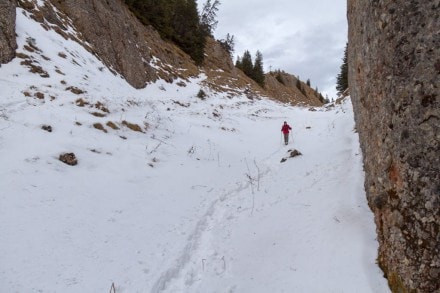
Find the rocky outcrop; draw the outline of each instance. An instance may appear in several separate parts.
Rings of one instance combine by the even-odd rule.
[[[305,83],[297,79],[297,77],[282,71],[276,72],[270,72],[265,75],[265,88],[269,95],[277,100],[287,103],[308,105],[313,106],[322,106],[323,104],[320,100],[317,92],[311,88]],[[298,82],[302,89],[303,90],[298,89]]]
[[[0,63],[7,63],[15,57],[15,51],[17,47],[15,33],[16,6],[15,0],[0,0]]]
[[[348,60],[349,64],[349,85],[354,107],[356,123],[364,156],[365,184],[369,204],[375,215],[379,245],[379,264],[385,273],[394,292],[440,292],[440,103],[439,99],[440,73],[440,0],[433,1],[348,0],[349,40]]]
[[[176,69],[183,67],[192,72],[196,73],[197,69],[185,54],[169,43],[162,40],[156,31],[141,24],[128,9],[122,0],[81,0],[75,1],[63,0],[51,1],[72,20],[74,26],[92,46],[97,55],[111,68],[123,75],[130,84],[137,88],[143,87],[146,83],[160,78],[169,79],[171,75],[177,76],[178,72],[167,72],[163,74],[156,71],[155,66],[165,68],[167,64]],[[151,57],[161,55],[160,64],[155,64]]]

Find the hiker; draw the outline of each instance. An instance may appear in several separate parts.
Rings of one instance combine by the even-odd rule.
[[[281,129],[281,130],[284,135],[284,136],[285,145],[287,145],[289,140],[289,131],[293,129],[288,125],[286,121],[284,121],[284,123]]]

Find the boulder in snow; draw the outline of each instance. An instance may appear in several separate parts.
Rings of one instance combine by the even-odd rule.
[[[59,160],[66,164],[71,165],[69,166],[74,166],[78,164],[78,161],[74,153],[64,153],[59,156]]]
[[[281,159],[281,163],[285,162],[287,159],[302,155],[303,154],[299,152],[299,151],[295,149],[292,149],[288,151],[288,156],[284,157]]]

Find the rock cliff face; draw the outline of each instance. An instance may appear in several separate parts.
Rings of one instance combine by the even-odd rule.
[[[364,156],[364,165],[366,173],[365,186],[370,206],[374,212],[380,246],[378,260],[394,292],[440,292],[440,103],[439,99],[440,73],[440,1],[405,0],[348,0],[349,40],[349,85],[354,106],[356,123]]]
[[[294,104],[301,104],[313,106],[322,106],[323,103],[319,100],[317,93],[305,83],[300,81],[302,89],[301,91],[297,86],[298,80],[295,76],[284,72],[270,72],[265,75],[265,88],[269,95],[280,101],[287,103],[291,102]]]
[[[7,63],[15,57],[15,50],[17,46],[15,34],[16,4],[15,0],[0,0],[0,63]]]
[[[62,0],[52,0],[51,2],[71,20],[75,28],[91,46],[93,51],[111,68],[124,76],[131,85],[137,88],[141,88],[148,82],[154,81],[158,78],[171,79],[179,77],[179,71],[171,69],[185,68],[190,76],[198,73],[197,68],[187,56],[175,46],[162,40],[157,32],[150,27],[146,27],[139,22],[128,9],[122,0],[80,0],[76,1]],[[156,60],[152,60],[152,56],[160,56],[160,60]],[[170,69],[164,71],[155,69],[158,67]],[[48,15],[49,9],[43,15]],[[45,7],[50,8],[50,4]]]

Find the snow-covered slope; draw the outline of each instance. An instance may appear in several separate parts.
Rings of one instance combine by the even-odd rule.
[[[232,96],[203,89],[208,95],[204,100],[197,97],[204,76],[188,81],[177,81],[172,84],[160,81],[141,90],[134,90],[121,78],[112,74],[102,63],[76,43],[65,40],[54,32],[45,30],[18,10],[17,16],[18,52],[25,54],[0,68],[0,292],[108,292],[113,283],[117,292],[390,292],[375,261],[377,246],[372,215],[367,206],[364,193],[362,163],[349,100],[327,111],[291,107],[267,100],[248,100],[245,95]],[[281,144],[281,124],[285,119],[293,126],[293,143],[287,146]],[[59,154],[72,151],[78,159],[78,165],[71,167],[58,160]],[[304,155],[279,163],[291,148],[297,149]],[[39,66],[49,77],[44,78],[28,70]],[[52,132],[44,131],[41,126],[51,126]],[[33,66],[19,64],[25,60],[31,61]]]

